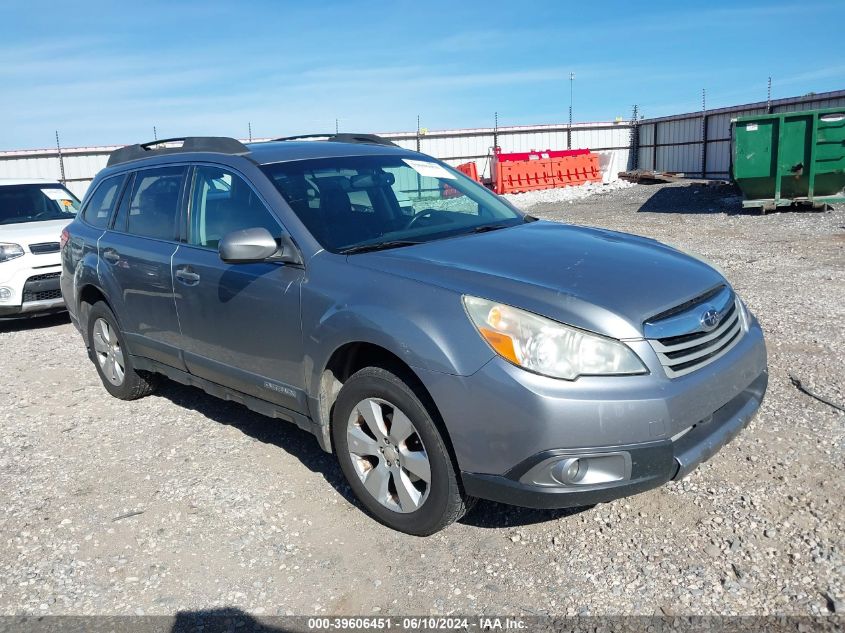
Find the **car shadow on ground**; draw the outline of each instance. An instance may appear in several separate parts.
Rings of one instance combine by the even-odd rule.
[[[199,388],[188,386],[169,380],[164,380],[155,394],[169,400],[178,406],[196,411],[213,421],[236,428],[246,435],[266,444],[271,444],[285,451],[296,458],[312,472],[318,473],[348,501],[357,505],[357,501],[347,483],[334,456],[326,453],[320,448],[314,436],[291,423],[283,420],[270,418],[254,412],[240,404],[223,400],[207,394]]]
[[[194,633],[200,631],[204,633],[231,633],[235,631],[270,633],[280,633],[297,630],[286,626],[280,621],[272,617],[263,617],[261,621],[240,609],[232,607],[212,610],[188,611],[180,611],[176,613],[170,633]]]
[[[364,511],[346,481],[334,455],[325,453],[318,445],[315,438],[309,433],[288,422],[269,418],[251,411],[242,405],[213,397],[198,388],[187,386],[168,380],[164,380],[156,393],[180,407],[196,411],[216,422],[236,428],[246,435],[266,444],[271,444],[296,457],[306,467],[313,472],[318,473],[350,503]],[[555,510],[536,510],[479,500],[476,505],[460,522],[465,525],[482,528],[503,528],[529,525],[568,517],[588,509],[593,506]]]
[[[591,509],[596,506],[585,506],[569,508],[544,510],[540,509],[523,508],[484,500],[479,500],[474,508],[459,522],[469,526],[490,529],[496,529],[518,527],[553,521],[570,517]]]
[[[48,328],[70,323],[70,319],[67,312],[22,318],[8,319],[0,319],[0,333],[5,333]]]
[[[653,213],[712,214],[743,215],[760,215],[760,208],[743,208],[741,191],[734,185],[680,184],[656,188],[653,194],[638,208],[638,212]],[[818,213],[826,211],[824,207],[815,208],[811,205],[783,206],[767,213]]]

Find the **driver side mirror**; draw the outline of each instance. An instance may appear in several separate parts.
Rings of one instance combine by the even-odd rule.
[[[222,261],[232,264],[272,261],[301,265],[302,260],[298,250],[290,237],[284,234],[277,242],[266,228],[257,227],[233,231],[225,235],[220,241],[218,247],[219,256]]]

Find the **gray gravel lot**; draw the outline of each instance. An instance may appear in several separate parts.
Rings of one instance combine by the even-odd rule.
[[[823,614],[845,610],[844,414],[798,391],[787,376],[791,373],[820,395],[845,404],[845,207],[829,212],[781,212],[762,217],[741,212],[739,197],[730,189],[677,186],[634,186],[561,206],[541,205],[530,210],[542,217],[639,233],[694,250],[722,268],[764,325],[770,354],[771,387],[758,418],[731,444],[687,479],[638,496],[579,511],[532,511],[483,502],[460,523],[426,540],[395,533],[371,520],[356,506],[336,464],[305,432],[210,397],[196,389],[168,383],[153,397],[127,404],[107,396],[85,354],[80,336],[63,316],[0,325],[0,614],[158,614],[228,607],[259,614],[426,614],[430,613],[589,614]]]

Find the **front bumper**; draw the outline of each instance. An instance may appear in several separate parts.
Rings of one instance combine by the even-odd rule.
[[[471,376],[454,376],[422,370],[418,374],[437,405],[449,434],[467,492],[475,496],[533,507],[563,507],[590,504],[640,492],[685,475],[716,452],[747,424],[760,405],[767,383],[767,357],[762,331],[754,318],[745,334],[728,353],[698,370],[676,378],[668,378],[647,341],[628,342],[650,370],[648,375],[612,377],[583,377],[571,382],[531,374],[496,357]],[[616,478],[597,478],[565,485],[559,480],[525,478],[527,471],[545,460],[552,461],[577,456],[604,456],[618,474]]]
[[[8,297],[0,299],[0,318],[27,316],[65,310],[66,306],[61,294],[59,277],[61,269],[58,254],[36,255],[27,253],[24,257],[5,263],[0,276],[0,288],[4,289]]]
[[[768,374],[765,370],[756,380],[732,400],[678,439],[634,445],[571,450],[561,449],[541,452],[519,464],[505,475],[495,475],[461,472],[466,492],[472,496],[524,507],[539,508],[561,508],[595,504],[639,493],[659,486],[668,481],[682,478],[715,454],[735,437],[751,420],[758,410],[767,387]],[[624,455],[628,464],[628,477],[621,481],[595,485],[538,485],[532,482],[532,475],[568,458],[593,458],[608,455]]]

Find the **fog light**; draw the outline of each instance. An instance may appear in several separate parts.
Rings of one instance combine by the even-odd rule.
[[[13,295],[13,293],[11,289],[6,287],[0,287],[0,300],[6,300],[10,299]]]
[[[628,478],[630,470],[630,465],[625,453],[596,455],[565,459],[556,463],[551,471],[552,477],[559,482],[568,485],[591,485],[608,483]]]
[[[576,483],[579,479],[579,475],[583,476],[584,472],[586,472],[586,468],[582,468],[582,464],[581,460],[577,458],[568,459],[561,462],[555,474],[556,478],[562,482],[567,484]]]

